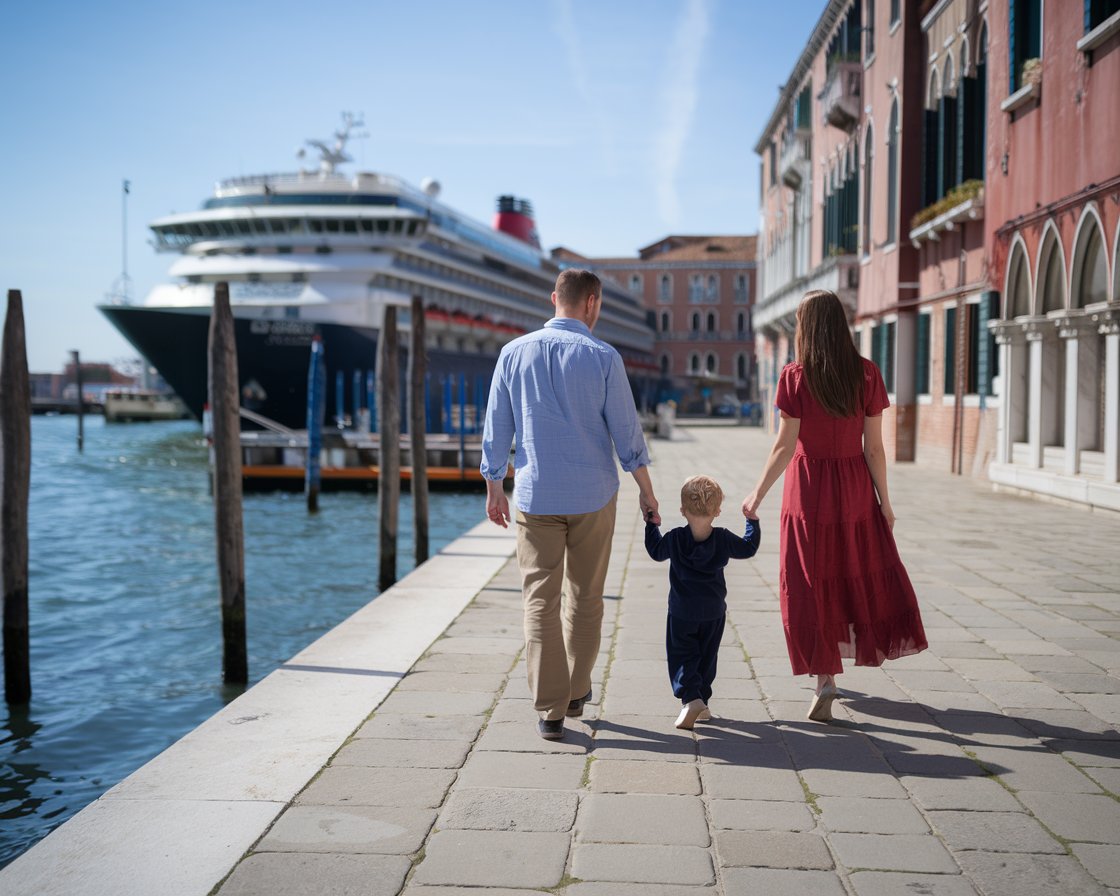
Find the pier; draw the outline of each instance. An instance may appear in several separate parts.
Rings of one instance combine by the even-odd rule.
[[[832,726],[805,721],[812,683],[790,677],[778,608],[778,491],[763,505],[761,553],[728,567],[729,615],[709,724],[678,732],[663,657],[667,570],[646,557],[634,483],[623,477],[593,699],[557,743],[538,738],[525,678],[515,534],[482,522],[0,871],[4,894],[168,894],[172,896],[333,893],[417,896],[550,892],[573,896],[731,896],[742,893],[889,894],[1107,893],[1120,885],[1120,565],[1120,517],[993,492],[986,484],[911,465],[890,466],[898,543],[920,599],[931,649],[877,669],[846,669]],[[652,473],[666,526],[676,525],[679,484],[699,470],[717,477],[727,494],[720,523],[738,526],[738,504],[764,463],[770,440],[756,428],[677,426],[674,439],[651,441]]]

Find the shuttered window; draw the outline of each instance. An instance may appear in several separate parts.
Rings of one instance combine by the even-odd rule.
[[[945,312],[944,345],[944,380],[943,385],[944,395],[949,396],[955,394],[956,350],[956,322],[957,308],[947,308]]]
[[[917,319],[917,344],[915,377],[916,393],[920,395],[928,395],[930,384],[930,328],[931,314],[918,314]]]

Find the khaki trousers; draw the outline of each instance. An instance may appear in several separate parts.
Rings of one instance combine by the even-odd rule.
[[[570,700],[582,697],[591,689],[591,674],[600,646],[603,611],[603,592],[615,522],[617,494],[601,509],[592,513],[573,515],[540,515],[517,512],[517,555],[523,582],[524,620],[528,682],[535,708],[543,719],[563,719]]]

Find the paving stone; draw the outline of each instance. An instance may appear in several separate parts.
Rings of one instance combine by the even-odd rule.
[[[816,795],[841,796],[860,796],[876,798],[905,798],[907,794],[891,772],[889,767],[884,763],[873,773],[853,774],[848,771],[815,768],[802,770],[801,775],[810,791]]]
[[[964,779],[950,780],[920,776],[906,776],[900,780],[921,806],[928,810],[945,809],[988,811],[1020,811],[1020,805],[1010,793],[996,782],[989,779]]]
[[[564,833],[451,830],[441,830],[429,837],[424,858],[417,867],[413,880],[416,884],[433,884],[484,887],[512,887],[535,888],[555,887],[563,877],[570,841],[569,835]]]
[[[507,677],[504,672],[473,672],[465,671],[414,671],[405,676],[396,686],[396,691],[480,692],[491,696],[501,689]]]
[[[791,770],[760,767],[743,767],[705,764],[701,766],[701,776],[704,786],[704,791],[711,799],[760,799],[767,800],[804,801],[805,794],[796,773]]]
[[[672,885],[660,885],[647,883],[595,882],[582,882],[572,884],[560,891],[565,896],[713,896],[712,888],[706,886]],[[493,896],[490,890],[482,894],[475,893],[471,896]]]
[[[410,809],[390,807],[294,805],[283,813],[256,848],[256,852],[289,852],[411,854],[420,849],[436,817],[436,811],[429,809]]]
[[[463,764],[470,749],[470,742],[445,740],[359,738],[352,741],[333,758],[331,764],[337,766],[347,765],[381,767],[435,768],[457,768]]]
[[[713,832],[718,829],[749,831],[779,831],[804,832],[812,830],[816,825],[816,817],[807,803],[765,800],[743,800],[711,799],[708,806]]]
[[[457,788],[452,793],[439,816],[440,830],[461,829],[504,831],[570,831],[577,813],[578,796],[575,792],[520,789],[474,788]]]
[[[973,749],[982,764],[1005,784],[1015,790],[1025,789],[1061,793],[1085,793],[1100,792],[1095,783],[1060,756],[1048,751],[1017,750],[1012,748],[978,746]]]
[[[598,759],[621,759],[694,762],[696,755],[696,743],[692,734],[673,728],[674,718],[656,718],[610,715],[595,722],[594,756]]]
[[[832,857],[823,838],[816,834],[806,833],[763,831],[719,831],[715,838],[717,852],[721,866],[738,866],[803,869],[829,869],[833,867]]]
[[[920,834],[929,832],[929,828],[924,819],[908,800],[892,799],[874,799],[855,797],[822,796],[816,801],[821,811],[821,822],[829,831],[840,832],[894,834]]]
[[[857,896],[896,896],[903,893],[915,896],[977,896],[977,891],[966,878],[958,875],[939,875],[893,872],[858,871],[852,874],[849,878]]]
[[[524,647],[524,636],[518,637],[499,638],[489,637],[461,637],[443,637],[432,644],[429,652],[433,654],[449,653],[454,654],[507,654],[511,658]]]
[[[699,776],[696,767],[683,763],[616,759],[612,760],[596,760],[591,763],[589,789],[594,792],[613,793],[642,793],[698,795],[701,791]]]
[[[1019,708],[1039,708],[1072,710],[1077,708],[1077,704],[1045,683],[1024,681],[1003,682],[999,681],[979,681],[975,683],[976,689],[987,697],[997,706],[1014,711]]]
[[[508,655],[493,654],[495,655],[481,654],[468,655],[462,654],[431,654],[420,659],[413,667],[413,671],[494,672],[509,673],[512,663]]]
[[[572,852],[571,875],[582,881],[614,881],[643,884],[683,884],[710,886],[715,880],[709,849],[689,846],[659,846],[626,844],[575,843]]]
[[[1104,892],[1101,885],[1087,873],[1075,858],[1063,855],[1038,855],[971,851],[956,854],[961,867],[983,894],[1013,894],[1019,896],[1099,896]]]
[[[1070,845],[1074,854],[1081,862],[1090,875],[1104,885],[1111,888],[1120,888],[1120,851],[1113,845],[1108,845],[1085,843],[1074,843]]]
[[[952,857],[937,839],[931,836],[902,834],[896,835],[837,833],[828,835],[828,839],[836,853],[838,859],[845,867],[873,870],[905,871],[955,874],[958,868]]]
[[[403,856],[310,854],[306,853],[257,853],[243,860],[219,890],[221,896],[294,896],[313,892],[322,896],[397,896],[412,863]]]
[[[833,872],[766,868],[726,868],[722,874],[726,894],[757,894],[765,896],[845,896],[846,892],[841,881]]]
[[[536,752],[555,754],[585,754],[591,749],[592,740],[586,723],[576,719],[564,719],[564,738],[557,740],[546,740],[538,734],[536,718],[531,717],[523,722],[495,722],[488,724],[475,745],[475,751]]]
[[[296,803],[306,805],[352,806],[394,806],[420,808],[435,808],[442,804],[445,795],[455,777],[455,771],[447,769],[412,769],[406,774],[395,768],[369,768],[346,766],[332,766],[323,770],[319,777],[298,796]]]
[[[394,715],[390,713],[379,713],[362,725],[355,734],[354,738],[376,738],[462,740],[473,741],[486,721],[484,716]]]
[[[697,797],[669,795],[592,793],[582,798],[576,822],[576,839],[583,842],[659,844],[708,847],[710,840],[703,802]]]
[[[1088,775],[1105,790],[1115,795],[1120,794],[1120,768],[1114,768],[1082,767],[1082,771]],[[1068,758],[1068,754],[1063,754]]]
[[[473,752],[460,772],[456,783],[457,787],[484,788],[488,787],[533,788],[547,790],[575,790],[580,786],[587,760],[582,756],[574,755],[495,752]]]
[[[952,851],[977,850],[997,852],[1064,853],[1064,849],[1036,820],[1024,812],[968,811],[939,811],[928,812],[929,822]]]
[[[1100,795],[1063,793],[1059,794],[1033,792],[1024,790],[1016,794],[1020,800],[1034,815],[1059,836],[1071,840],[1110,844],[1120,844],[1120,803],[1108,796]]]
[[[418,884],[409,884],[398,896],[540,896],[542,891],[537,889],[486,888],[449,886],[425,886]]]
[[[485,714],[492,706],[495,696],[494,692],[471,692],[455,693],[424,691],[402,691],[396,690],[378,707],[377,714],[440,716],[473,716]]]

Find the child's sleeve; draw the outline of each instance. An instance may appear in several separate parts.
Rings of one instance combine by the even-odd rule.
[[[645,530],[645,545],[647,552],[651,558],[657,561],[663,561],[669,558],[669,538],[662,536],[658,527],[652,523],[647,522]]]
[[[731,532],[727,531],[730,558],[743,559],[753,557],[759,548],[760,542],[760,520],[745,519],[745,532],[742,538],[735,537]]]

